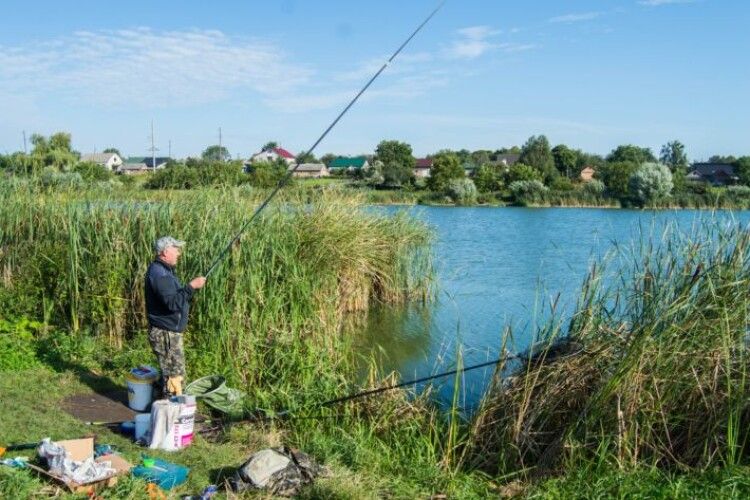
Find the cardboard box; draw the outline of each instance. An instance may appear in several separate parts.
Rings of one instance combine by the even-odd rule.
[[[72,493],[89,493],[97,491],[103,488],[115,485],[119,476],[129,473],[132,466],[129,462],[119,455],[113,454],[96,458],[94,462],[110,462],[115,472],[104,478],[92,482],[84,483],[78,483],[66,479],[60,476],[53,474],[49,471],[32,464],[27,464],[29,468],[66,486]],[[71,459],[75,461],[83,461],[94,455],[94,437],[60,441],[55,442],[62,447],[68,452]]]

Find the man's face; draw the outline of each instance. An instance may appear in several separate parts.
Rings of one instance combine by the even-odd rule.
[[[180,248],[174,246],[170,246],[165,249],[160,255],[160,259],[171,266],[176,266],[176,265],[181,254]]]

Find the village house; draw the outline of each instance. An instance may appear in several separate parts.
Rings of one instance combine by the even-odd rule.
[[[118,172],[125,175],[133,175],[161,169],[165,168],[170,158],[168,157],[128,157],[125,161],[119,168]]]
[[[419,158],[415,160],[415,165],[413,171],[415,178],[426,178],[430,176],[432,165],[433,167],[433,160],[430,158]]]
[[[595,170],[594,168],[590,166],[586,166],[586,167],[582,169],[579,175],[580,180],[583,182],[588,182],[592,180],[595,174]]]
[[[512,153],[505,154],[500,154],[496,155],[494,160],[489,163],[494,166],[498,166],[507,168],[517,163],[520,157],[520,154]]]
[[[117,172],[119,168],[123,163],[122,158],[116,153],[93,153],[91,154],[85,154],[81,156],[80,161],[85,162],[95,163],[107,169],[112,172]]]
[[[336,172],[353,172],[369,168],[369,162],[365,156],[347,157],[342,157],[340,156],[329,162],[327,166],[331,173]]]
[[[707,162],[703,163],[693,163],[685,178],[690,181],[704,182],[719,186],[736,184],[739,179],[732,164]]]
[[[304,178],[318,178],[330,176],[330,171],[326,165],[322,163],[301,163],[296,169],[293,174],[293,177]],[[290,170],[295,167],[289,166]]]
[[[284,148],[278,147],[273,148],[262,151],[252,156],[249,163],[254,163],[267,162],[271,163],[281,159],[285,161],[289,165],[294,165],[296,162],[295,156]],[[248,167],[248,161],[245,164],[246,170]]]

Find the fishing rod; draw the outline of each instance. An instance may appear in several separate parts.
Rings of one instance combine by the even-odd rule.
[[[345,107],[308,150],[304,153],[304,157],[309,156],[341,119],[388,66],[409,43],[444,5],[445,0],[443,0],[411,34],[398,48]],[[236,234],[219,254],[210,266],[203,277],[208,277],[216,268],[226,256],[232,247],[240,238],[244,232],[276,195],[289,181],[301,163],[295,161],[294,167],[288,170],[281,180],[269,195],[259,206],[252,215],[240,228]]]

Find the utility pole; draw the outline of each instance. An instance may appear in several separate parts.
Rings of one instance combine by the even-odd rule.
[[[24,153],[25,155],[28,154],[27,147],[26,133],[24,129],[23,131],[23,135]]]
[[[168,156],[171,160],[172,155],[171,154],[171,138],[168,142]]]
[[[150,135],[151,142],[151,146],[150,150],[152,154],[152,168],[155,173],[156,167],[155,157],[155,153],[159,149],[155,147],[154,140],[154,131],[153,120],[151,120],[151,137]]]

